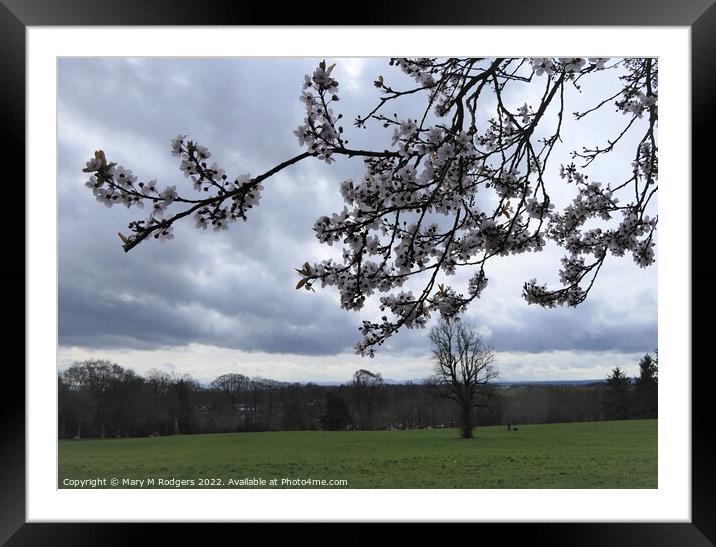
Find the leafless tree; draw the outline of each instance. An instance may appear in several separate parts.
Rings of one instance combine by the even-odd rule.
[[[428,381],[438,394],[454,401],[460,408],[462,438],[471,438],[474,425],[473,420],[473,408],[489,408],[493,388],[487,384],[499,375],[493,364],[494,358],[494,351],[486,345],[474,327],[458,318],[451,320],[442,320],[430,330],[430,336],[434,365],[433,375]]]
[[[230,373],[222,375],[214,380],[210,386],[220,392],[225,394],[233,405],[238,403],[240,395],[249,388],[250,379],[242,374]]]

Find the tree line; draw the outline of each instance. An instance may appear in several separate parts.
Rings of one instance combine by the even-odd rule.
[[[190,376],[154,370],[144,375],[106,360],[89,360],[74,363],[58,375],[58,430],[60,438],[94,438],[160,436],[179,434],[285,430],[370,430],[460,427],[463,423],[462,409],[439,396],[434,383],[386,384],[380,374],[363,369],[356,371],[351,380],[341,385],[329,386],[312,383],[291,383],[233,373],[221,375],[208,384],[202,384]],[[585,385],[491,385],[490,404],[472,408],[471,422],[477,426],[582,421],[644,417],[656,417],[656,360],[647,354],[640,364],[641,376],[632,382],[618,367],[606,381]]]

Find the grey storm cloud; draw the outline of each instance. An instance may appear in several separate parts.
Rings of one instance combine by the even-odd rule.
[[[512,351],[535,352],[559,350],[610,351],[616,350],[627,353],[632,352],[648,352],[657,347],[657,334],[654,322],[636,322],[628,325],[603,321],[592,315],[597,304],[587,301],[577,310],[544,310],[532,308],[524,311],[519,318],[517,326],[500,326],[493,328],[490,342],[496,349]],[[580,327],[575,329],[575,322]]]
[[[301,152],[292,130],[303,121],[303,106],[298,100],[304,75],[314,68],[316,59],[74,59],[59,61],[58,143],[59,161],[59,344],[91,348],[146,349],[181,346],[194,343],[258,352],[327,355],[353,351],[361,319],[376,319],[367,310],[361,313],[343,311],[333,288],[295,291],[296,269],[305,261],[327,257],[311,230],[317,217],[343,209],[337,182],[361,174],[359,160],[340,161],[330,167],[317,161],[296,165],[266,182],[260,206],[251,212],[247,222],[234,224],[226,233],[196,231],[191,223],[177,226],[173,242],[146,242],[125,255],[116,234],[141,215],[135,210],[102,207],[84,186],[83,165],[95,149],[103,148],[109,159],[131,168],[141,179],[158,178],[158,185],[188,186],[169,150],[169,140],[184,133],[210,148],[213,158],[232,176],[245,173],[258,174]],[[641,300],[629,297],[641,312],[627,314],[612,305],[632,289],[639,269],[617,266],[610,279],[626,281],[623,285],[607,281],[607,288],[576,309],[543,310],[528,306],[497,283],[470,310],[470,319],[487,329],[489,343],[503,351],[599,350],[642,351],[656,347],[656,274],[645,275]],[[340,108],[349,127],[354,116],[371,109],[377,94],[371,83],[376,75],[392,73],[385,59],[367,59],[341,73],[340,59],[335,73],[342,86]],[[391,339],[382,350],[407,355],[423,355],[429,350],[424,330],[406,330]],[[369,146],[376,137],[369,131],[351,131],[354,146]],[[504,277],[523,280],[524,273],[508,272]],[[555,270],[560,255],[551,255]]]

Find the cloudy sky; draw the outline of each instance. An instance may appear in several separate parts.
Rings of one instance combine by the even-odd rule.
[[[314,69],[317,59],[198,59],[76,58],[59,60],[58,144],[59,148],[59,369],[88,358],[106,358],[142,373],[153,368],[190,374],[204,383],[228,371],[289,381],[347,381],[357,368],[367,368],[393,380],[420,379],[431,373],[427,330],[404,330],[392,338],[372,360],[352,353],[361,319],[377,319],[375,301],[358,313],[341,310],[336,290],[296,291],[296,266],[330,256],[332,250],[318,243],[311,229],[316,218],[343,209],[338,182],[361,174],[361,161],[341,159],[333,165],[307,160],[266,181],[260,205],[247,220],[222,233],[195,230],[192,222],[175,227],[175,240],[165,242],[148,241],[125,254],[116,233],[140,216],[136,209],[104,208],[85,186],[84,163],[101,147],[111,160],[130,168],[142,180],[157,178],[159,187],[176,183],[178,191],[193,192],[170,152],[170,139],[182,133],[206,146],[230,177],[245,173],[258,174],[302,151],[292,131],[304,120],[303,104],[298,101],[304,75]],[[538,255],[506,257],[488,267],[489,286],[465,315],[494,347],[502,380],[587,379],[602,378],[617,364],[635,374],[639,357],[657,346],[657,268],[639,269],[629,257],[608,259],[587,301],[579,307],[547,310],[526,304],[520,295],[523,282],[533,277],[555,286],[561,250],[550,247]],[[373,108],[378,96],[372,82],[378,74],[398,84],[404,81],[384,59],[337,59],[333,75],[341,84],[340,110],[348,120]],[[555,173],[572,149],[603,143],[624,118],[608,110],[592,120],[565,121],[564,143],[552,163],[555,185],[550,193],[559,206],[567,203],[572,194]],[[592,179],[606,182],[628,179],[633,141],[627,141],[591,171]],[[614,75],[605,75],[580,92],[569,90],[570,113],[614,93],[618,84]],[[346,123],[352,145],[383,147],[384,131],[356,131]],[[538,103],[537,91],[507,98],[516,105]],[[404,103],[398,113],[408,115],[420,106],[417,95]],[[449,280],[459,287],[470,277],[467,271]]]

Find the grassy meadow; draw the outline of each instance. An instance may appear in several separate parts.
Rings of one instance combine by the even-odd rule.
[[[247,478],[261,478],[267,481],[265,487],[311,487],[281,483],[281,479],[346,479],[349,488],[657,488],[657,420],[631,420],[625,421],[524,425],[517,431],[509,431],[504,427],[476,427],[473,440],[460,439],[458,429],[439,429],[396,431],[353,431],[339,432],[317,431],[210,434],[146,438],[59,441],[59,488],[84,487],[79,484],[68,485],[70,480],[105,478],[110,489],[110,478],[118,478],[120,488],[172,488],[166,484],[158,485],[159,480],[188,479],[184,487],[234,488],[255,487],[237,482]],[[145,483],[121,484],[121,479],[145,479]],[[269,486],[270,479],[278,479],[273,486]],[[154,485],[146,483],[149,478],[154,479]]]

